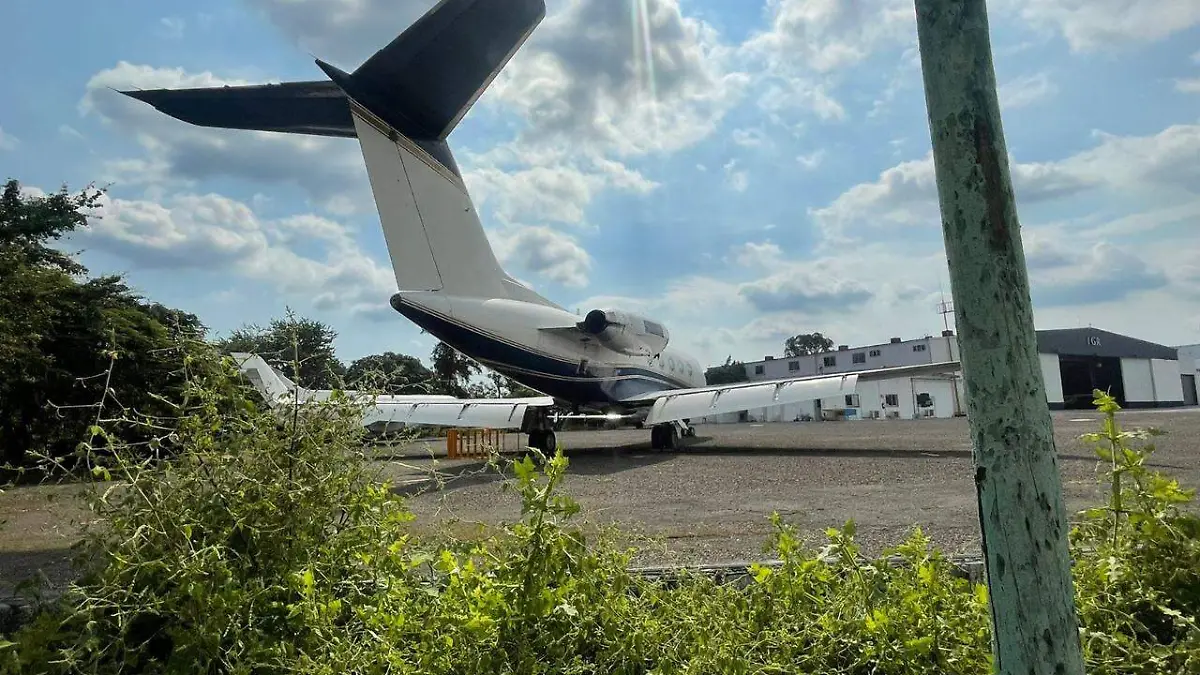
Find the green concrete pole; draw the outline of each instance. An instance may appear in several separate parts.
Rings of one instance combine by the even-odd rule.
[[[973,449],[978,506],[990,596],[996,673],[1028,675],[1080,675],[1084,672],[1067,541],[1068,530],[1052,425],[1037,349],[1028,278],[999,111],[985,0],[915,0],[919,45],[945,245],[948,259]]]

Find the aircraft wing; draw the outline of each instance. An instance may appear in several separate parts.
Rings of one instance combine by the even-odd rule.
[[[775,380],[743,382],[686,389],[663,390],[624,399],[624,403],[635,405],[649,405],[651,409],[644,423],[648,425],[766,407],[796,403],[856,393],[857,382],[898,377],[953,373],[961,368],[958,360],[938,363]]]
[[[460,399],[446,395],[370,395],[352,391],[345,391],[346,396],[369,404],[364,411],[362,424],[369,427],[379,423],[461,427],[466,428],[520,429],[527,409],[533,407],[548,407],[554,404],[552,397],[537,397],[502,399]],[[297,386],[258,355],[234,352],[233,357],[242,371],[272,407],[289,404],[297,400],[304,403],[328,400],[333,391],[308,389]]]

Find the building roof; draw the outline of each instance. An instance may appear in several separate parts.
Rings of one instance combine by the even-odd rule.
[[[1036,332],[1039,353],[1067,355],[1172,360],[1178,360],[1178,354],[1175,348],[1130,337],[1095,328],[1082,328],[1042,330]]]

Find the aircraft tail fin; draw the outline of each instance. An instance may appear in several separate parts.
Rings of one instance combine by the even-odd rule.
[[[289,396],[297,400],[304,400],[308,398],[309,390],[300,387],[265,361],[260,355],[248,353],[236,352],[231,354],[241,371],[266,400],[269,405],[273,406],[285,397]]]
[[[442,291],[456,296],[517,298],[552,304],[513,281],[498,263],[449,147],[447,137],[545,16],[545,0],[443,0],[349,74],[319,59],[317,63],[331,81],[175,90],[130,91],[126,94],[150,104],[166,114],[197,125],[359,138],[399,291]]]
[[[545,15],[544,0],[443,0],[350,75],[318,59],[317,63],[330,79],[346,93],[400,291],[444,291],[452,295],[476,297],[512,297],[514,289],[495,256],[446,140],[449,134]]]

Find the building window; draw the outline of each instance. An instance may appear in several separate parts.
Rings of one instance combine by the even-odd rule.
[[[885,394],[885,401],[884,405],[888,407],[898,407],[899,404],[898,399],[898,394]]]
[[[799,369],[799,362],[797,361],[790,361],[789,364],[789,371],[798,371]]]
[[[927,345],[923,344],[917,344],[912,347],[913,352],[923,352],[927,350]]]
[[[836,356],[825,356],[823,360],[824,367],[832,367],[836,366]]]
[[[881,356],[881,350],[875,349],[874,350],[870,350],[869,355],[872,358],[876,358]]]
[[[855,365],[856,364],[866,363],[866,353],[861,352],[853,354],[852,361]]]
[[[859,407],[859,396],[856,394],[845,395],[845,403],[846,407],[856,408]]]
[[[756,375],[760,375],[764,374],[764,366],[762,365],[756,365],[755,368],[755,373]]]

